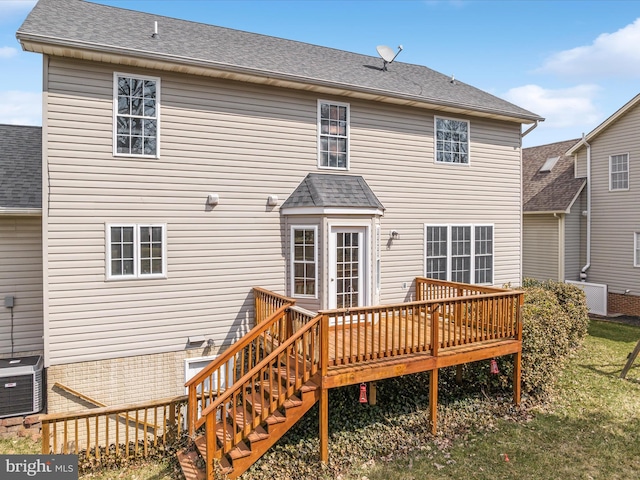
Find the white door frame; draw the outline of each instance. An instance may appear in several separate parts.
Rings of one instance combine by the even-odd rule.
[[[328,236],[329,234],[328,249],[328,309],[336,309],[337,281],[336,234],[339,232],[358,232],[361,240],[359,247],[359,274],[358,278],[359,284],[359,306],[366,306],[371,304],[371,277],[370,273],[371,269],[370,265],[371,259],[371,221],[362,222],[345,220],[338,222],[330,222],[328,226]]]

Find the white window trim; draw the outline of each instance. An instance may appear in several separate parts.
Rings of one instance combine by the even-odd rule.
[[[471,165],[471,128],[470,121],[460,118],[441,116],[434,116],[433,145],[433,151],[434,163],[440,165],[451,165],[463,167],[467,167]],[[468,150],[467,154],[469,162],[465,163],[445,162],[437,160],[437,119],[452,120],[467,123],[467,144]]]
[[[475,283],[475,261],[476,257],[475,246],[475,231],[476,227],[491,227],[492,237],[491,236],[492,246],[491,264],[492,282],[495,282],[495,225],[483,223],[473,224],[429,224],[425,223],[423,230],[424,245],[423,246],[423,275],[427,277],[427,228],[434,227],[436,228],[447,227],[447,258],[446,262],[447,276],[447,281],[451,281],[452,272],[451,269],[452,265],[451,240],[451,229],[454,227],[470,227],[471,243],[470,274],[471,284],[484,285],[494,285],[490,282],[480,283]]]
[[[609,191],[613,192],[620,191],[628,191],[630,183],[630,154],[627,152],[625,153],[614,154],[609,156]],[[627,164],[626,175],[627,173],[627,188],[613,188],[612,183],[612,160],[614,156],[626,156]]]
[[[106,253],[105,276],[108,281],[117,281],[139,279],[162,279],[167,278],[167,231],[166,224],[146,223],[107,223],[105,226],[105,241]],[[111,227],[133,227],[134,257],[134,273],[130,275],[111,275]],[[162,227],[162,274],[140,274],[140,250],[139,231],[140,227]]]
[[[319,240],[318,235],[318,225],[292,225],[290,229],[290,289],[292,298],[309,298],[318,299],[318,293],[319,267],[318,262],[318,244]],[[296,230],[314,230],[314,252],[315,274],[315,290],[313,295],[301,294],[295,294],[295,246],[294,235]]]
[[[161,79],[158,77],[121,72],[114,72],[113,77],[113,114],[112,137],[113,146],[112,147],[114,157],[143,158],[160,158],[160,141],[161,121],[160,117],[161,97]],[[118,106],[118,77],[122,77],[120,76],[155,81],[156,83],[156,127],[157,131],[156,140],[156,155],[121,153],[117,152],[117,128]]]
[[[640,232],[634,232],[634,267],[640,267],[640,256],[638,250],[640,247]]]
[[[350,104],[346,103],[328,100],[318,99],[317,103],[317,165],[318,169],[328,170],[349,171],[350,169],[350,161],[351,157],[350,150],[350,140],[351,136],[350,129]],[[339,167],[323,166],[321,163],[321,108],[322,104],[327,104],[346,107],[347,111],[346,142],[347,143],[346,150],[346,168]]]

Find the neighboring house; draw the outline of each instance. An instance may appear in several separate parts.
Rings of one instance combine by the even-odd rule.
[[[584,238],[586,253],[582,271],[587,282],[608,285],[608,312],[640,315],[640,171],[637,163],[640,158],[640,137],[636,134],[640,127],[640,94],[621,108],[567,151],[567,155],[575,156],[577,177],[586,179],[588,183],[586,211],[591,213],[587,218],[587,230]]]
[[[41,173],[42,157],[42,131],[41,127],[5,125],[0,125],[0,303],[0,357],[42,355],[44,346],[43,340],[42,259],[42,212],[42,177]]]
[[[43,207],[44,330],[49,412],[78,408],[74,401],[50,388],[56,381],[110,405],[184,393],[185,359],[217,354],[252,326],[252,286],[260,286],[296,298],[297,304],[311,310],[400,302],[416,298],[412,279],[422,276],[488,285],[519,284],[521,277],[521,126],[543,120],[537,115],[426,67],[393,61],[385,71],[380,58],[75,0],[41,0],[16,33],[23,49],[44,55],[43,159],[47,174]]]
[[[557,281],[580,280],[580,272],[585,263],[586,252],[582,240],[586,231],[586,217],[582,215],[586,208],[586,182],[584,178],[576,178],[574,168],[574,158],[564,154],[579,140],[571,140],[523,149],[523,276],[543,281],[550,279]]]

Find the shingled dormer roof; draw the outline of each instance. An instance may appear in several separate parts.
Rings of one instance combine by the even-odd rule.
[[[308,209],[315,208],[326,210],[335,208],[364,209],[382,212],[385,208],[370,188],[362,176],[312,173],[307,175],[281,207],[281,210],[300,208]]]
[[[575,178],[573,157],[564,154],[580,140],[576,139],[523,149],[523,213],[564,213],[568,211],[587,181],[583,178]],[[549,171],[540,171],[547,160],[555,157],[559,158]]]
[[[28,126],[0,125],[0,214],[7,213],[33,212],[41,209],[42,197],[42,176],[41,172],[42,158],[42,127]]]
[[[425,67],[396,61],[385,72],[380,58],[273,37],[76,0],[40,0],[16,34],[25,50],[63,56],[221,77],[326,93],[331,93],[399,104],[416,105],[440,110],[494,118],[521,123],[532,123],[543,119],[537,115],[481,90]],[[158,35],[154,37],[155,21],[158,25]]]

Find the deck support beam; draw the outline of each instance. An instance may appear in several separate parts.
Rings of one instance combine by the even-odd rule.
[[[329,415],[328,388],[322,388],[321,391],[319,405],[319,413],[320,457],[321,462],[328,463],[328,441],[329,419]]]
[[[431,428],[432,435],[436,435],[437,431],[437,410],[438,388],[438,369],[436,368],[430,371],[429,398],[429,409]]]
[[[513,395],[515,404],[519,406],[521,399],[521,374],[522,352],[520,351],[514,354],[514,360],[513,383],[513,387],[514,391]]]

